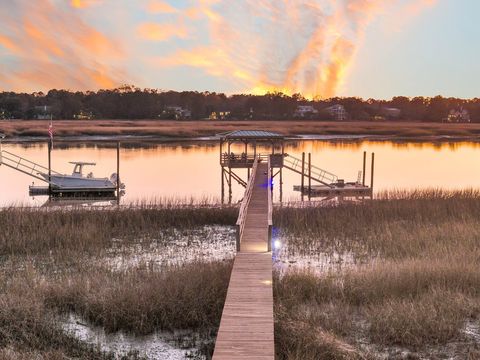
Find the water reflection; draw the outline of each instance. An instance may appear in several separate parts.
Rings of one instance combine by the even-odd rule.
[[[336,141],[305,140],[285,142],[285,152],[300,158],[302,152],[312,152],[312,163],[337,175],[347,181],[356,180],[362,165],[363,151],[376,152],[375,192],[392,189],[431,188],[453,189],[473,187],[480,187],[480,168],[476,166],[479,142],[432,142]],[[126,185],[126,193],[121,203],[127,204],[141,201],[152,202],[167,198],[204,199],[213,202],[219,201],[221,192],[221,169],[219,163],[219,145],[215,142],[177,142],[157,144],[122,143],[120,171],[122,180]],[[62,173],[70,173],[70,161],[95,161],[97,165],[94,170],[95,177],[110,174],[116,170],[116,144],[106,143],[86,144],[76,143],[70,144],[58,143],[52,153],[52,168]],[[29,198],[28,187],[33,181],[38,185],[44,185],[29,177],[4,166],[0,166],[0,206],[20,204],[40,206],[45,202],[44,198]],[[4,149],[38,163],[47,165],[47,146],[43,144],[4,144]],[[300,185],[300,175],[285,170],[283,176],[283,199],[297,201],[301,195],[293,191],[293,185]],[[240,200],[245,189],[236,183],[233,188],[233,202]],[[244,145],[232,146],[232,151],[241,153]],[[239,169],[239,175],[247,179],[247,169]],[[259,146],[259,151],[267,153],[272,149]],[[278,202],[279,190],[276,185],[274,200]]]

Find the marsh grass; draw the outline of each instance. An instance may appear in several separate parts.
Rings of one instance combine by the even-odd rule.
[[[55,120],[55,134],[60,137],[77,136],[148,136],[178,138],[184,138],[204,136],[211,136],[224,132],[245,129],[252,129],[280,132],[286,135],[308,134],[323,135],[368,135],[389,136],[412,139],[419,138],[428,138],[447,135],[461,137],[475,137],[480,131],[480,124],[454,124],[410,122],[365,122],[357,121],[343,122],[321,121],[301,121],[297,120],[281,121],[178,121],[152,120],[97,120],[93,121],[69,120]],[[0,131],[10,136],[42,136],[47,137],[45,122],[34,120],[24,121],[0,121]]]
[[[0,211],[0,255],[28,255],[72,253],[96,254],[100,250],[110,247],[113,239],[117,237],[134,242],[141,237],[158,238],[164,230],[173,227],[184,229],[213,224],[222,225],[229,225],[234,224],[239,210],[233,207],[200,207],[196,206],[180,207],[174,204],[165,204],[156,206],[147,204],[142,204],[130,207],[105,210],[85,209],[75,209],[45,211],[40,209],[7,208]]]
[[[466,358],[480,346],[465,339],[464,328],[467,321],[480,322],[480,193],[472,190],[452,192],[435,190],[409,192],[398,191],[380,194],[378,200],[357,204],[344,204],[333,207],[295,208],[277,209],[275,218],[289,246],[309,254],[316,251],[351,252],[354,257],[365,260],[362,265],[322,274],[307,271],[287,272],[285,276],[275,275],[274,290],[276,305],[276,345],[290,343],[287,349],[277,348],[280,359],[307,358],[312,359],[349,358],[344,351],[346,344],[356,350],[355,356],[376,357],[370,349],[391,349],[397,346],[407,348],[413,354],[428,355],[432,346],[447,351],[447,344],[461,344],[456,351]],[[295,353],[306,347],[314,349],[318,341],[336,346],[338,352],[334,355],[321,349],[303,357],[288,356],[289,352]],[[334,337],[338,342],[318,340],[310,335],[319,332]],[[291,324],[299,324],[297,333],[291,330]],[[297,334],[297,339],[287,338],[287,333]]]
[[[73,313],[85,320],[89,324],[102,326],[108,333],[120,331],[135,335],[144,335],[162,331],[183,330],[197,333],[202,342],[198,344],[203,354],[208,355],[213,351],[212,339],[215,335],[220,319],[231,270],[231,261],[203,261],[158,268],[148,263],[117,269],[110,268],[103,260],[118,243],[132,249],[157,245],[156,241],[182,240],[185,233],[206,225],[229,225],[235,222],[238,210],[232,207],[181,206],[177,203],[164,203],[159,205],[137,204],[131,208],[51,210],[11,208],[0,211],[0,265],[2,269],[0,278],[0,356],[16,359],[41,357],[47,359],[77,358],[82,359],[111,359],[114,354],[105,354],[65,333],[60,326],[59,317]],[[125,359],[136,359],[138,355],[125,355]]]
[[[125,273],[116,273],[105,271],[97,271],[94,278],[90,272],[55,279],[43,288],[46,305],[59,310],[64,313],[73,312],[83,317],[93,324],[101,326],[108,332],[115,332],[121,330],[137,335],[151,334],[156,331],[172,331],[176,329],[190,329],[205,331],[218,328],[231,270],[231,261],[226,262],[197,263],[171,268],[164,272],[136,271],[129,271]]]

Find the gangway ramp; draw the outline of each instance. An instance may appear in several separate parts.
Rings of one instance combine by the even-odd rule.
[[[235,259],[214,352],[213,360],[260,359],[273,360],[275,356],[274,342],[273,296],[272,283],[272,256],[270,251],[271,217],[272,212],[271,185],[269,162],[259,162],[256,158],[239,214],[237,246],[238,251]]]
[[[45,174],[49,174],[49,169],[46,167],[36,163],[12,153],[5,150],[0,150],[0,165],[4,165],[18,171],[42,181],[49,183],[48,179],[45,178],[40,175],[41,173]],[[51,175],[62,175],[55,171],[51,170]]]
[[[322,184],[330,187],[338,181],[338,176],[325,170],[311,164],[310,176],[312,180]],[[283,166],[288,169],[300,174],[308,178],[309,174],[308,170],[303,164],[302,166],[303,161],[297,158],[290,155],[284,155]]]

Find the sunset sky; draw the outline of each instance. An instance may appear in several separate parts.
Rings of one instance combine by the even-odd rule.
[[[0,14],[0,89],[31,92],[59,88],[74,90],[94,90],[128,84],[161,89],[213,91],[231,93],[247,92],[258,93],[275,90],[291,94],[299,92],[309,97],[353,96],[387,98],[397,95],[450,96],[468,98],[480,96],[479,26],[480,2],[475,0],[297,0],[199,0],[134,0],[3,0]]]

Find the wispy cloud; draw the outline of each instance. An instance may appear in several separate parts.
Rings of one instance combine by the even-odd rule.
[[[137,30],[140,37],[144,39],[155,41],[164,41],[170,39],[174,37],[183,38],[187,37],[188,32],[185,26],[181,24],[165,23],[144,23],[139,26]]]
[[[177,9],[167,2],[158,0],[152,0],[148,2],[147,7],[148,12],[153,13],[177,13],[179,9]]]
[[[102,2],[104,0],[71,0],[71,6],[75,8],[80,9],[87,8],[91,6],[96,5]]]
[[[77,14],[75,10],[49,0],[39,0],[33,1],[19,0],[12,4],[7,6],[12,12],[17,14],[17,18],[11,17],[9,11],[1,12],[0,19],[2,26],[0,33],[0,43],[10,55],[15,57],[15,61],[8,65],[9,77],[11,81],[7,82],[0,80],[0,87],[5,88],[14,84],[15,89],[21,90],[30,89],[66,88],[77,89],[96,89],[100,87],[111,87],[123,83],[125,75],[124,71],[108,64],[112,61],[121,61],[123,54],[121,44],[117,41],[109,38],[93,27],[89,25]]]
[[[410,18],[435,5],[438,0],[393,0],[389,2],[378,0],[186,0],[179,2],[163,0],[30,0],[17,0],[5,4],[0,16],[0,50],[8,55],[10,61],[2,61],[3,65],[8,67],[8,76],[0,77],[0,88],[28,89],[58,87],[77,89],[93,89],[134,82],[125,69],[142,69],[145,78],[135,84],[164,87],[164,83],[152,84],[149,75],[160,70],[170,74],[177,67],[187,67],[229,86],[225,91],[231,90],[261,93],[268,91],[281,91],[289,94],[301,93],[309,97],[333,97],[345,81],[370,23],[381,15],[395,13],[400,18]],[[103,16],[107,12],[110,17],[118,17],[111,21]]]
[[[204,69],[207,73],[223,77],[228,77],[241,88],[257,93],[264,93],[268,91],[280,91],[291,94],[299,92],[309,97],[329,97],[335,95],[345,79],[364,38],[365,32],[371,21],[386,11],[394,3],[396,10],[409,16],[418,15],[424,8],[435,5],[436,0],[396,0],[391,3],[379,0],[347,0],[343,1],[299,0],[248,0],[241,2],[215,0],[201,2],[185,11],[186,16],[193,14],[195,19],[204,18],[208,22],[210,46],[206,47],[177,50],[159,61],[160,66],[187,65]]]

